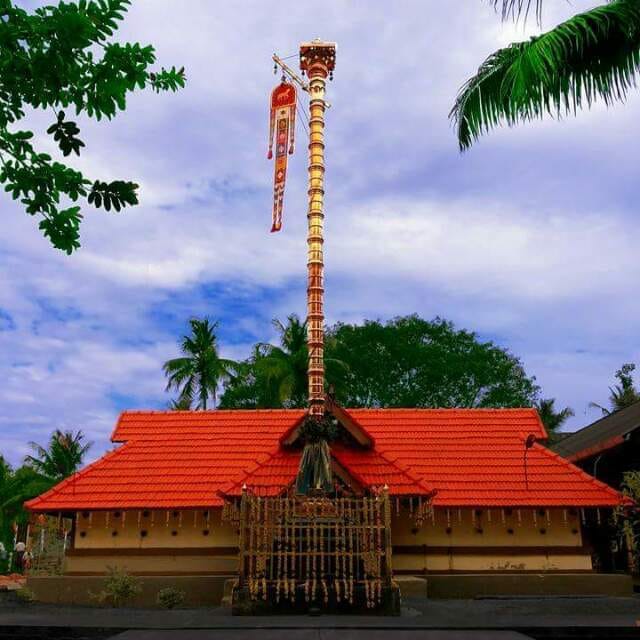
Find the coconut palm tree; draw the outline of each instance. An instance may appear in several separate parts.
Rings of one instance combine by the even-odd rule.
[[[213,323],[207,318],[202,319],[192,318],[190,322],[191,334],[183,337],[180,347],[183,355],[177,358],[166,361],[163,366],[164,372],[168,379],[166,390],[176,389],[179,393],[179,400],[185,403],[187,398],[196,403],[196,409],[206,410],[210,404],[209,399],[215,407],[217,391],[221,383],[230,378],[236,364],[233,360],[224,359],[219,356],[216,334],[217,323]]]
[[[296,314],[290,314],[287,318],[287,323],[283,324],[280,320],[274,319],[273,324],[280,336],[280,346],[263,343],[257,346],[259,355],[255,359],[255,367],[258,377],[263,379],[268,390],[275,393],[275,398],[281,406],[300,407],[306,404],[308,389],[308,372],[307,321],[302,322]]]
[[[192,399],[189,397],[185,397],[181,396],[168,402],[168,409],[175,411],[186,411],[191,410],[192,406]]]
[[[85,437],[82,431],[67,431],[55,430],[51,436],[48,445],[44,447],[34,442],[28,443],[37,455],[29,455],[25,456],[24,462],[40,474],[49,478],[60,480],[76,472],[81,466],[85,455],[93,443],[84,441]]]
[[[542,117],[546,114],[557,117],[576,113],[583,106],[590,106],[600,98],[607,105],[625,99],[628,91],[635,85],[640,63],[640,0],[612,0],[607,3],[573,17],[545,33],[496,51],[483,62],[478,71],[461,89],[450,115],[456,126],[460,150],[468,149],[479,136],[503,122],[510,126]],[[502,8],[503,17],[524,15],[533,7],[540,13],[543,0],[494,0],[493,5]]]
[[[558,411],[555,409],[555,398],[542,399],[537,402],[536,407],[541,420],[551,440],[552,440],[567,419],[575,415],[573,409],[566,407]]]
[[[609,399],[610,409],[606,408],[595,402],[591,402],[589,406],[600,410],[603,415],[607,415],[630,406],[640,401],[640,391],[635,388],[633,377],[633,373],[636,367],[634,363],[626,363],[614,374],[619,383],[609,388],[610,394]]]

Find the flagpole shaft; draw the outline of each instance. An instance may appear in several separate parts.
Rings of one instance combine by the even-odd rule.
[[[316,41],[300,45],[301,67],[309,77],[310,110],[309,129],[308,208],[307,261],[308,275],[307,298],[307,339],[309,355],[308,376],[309,412],[311,416],[320,417],[324,416],[324,278],[323,235],[324,213],[324,177],[325,173],[324,150],[324,125],[326,80],[335,63],[335,44]]]

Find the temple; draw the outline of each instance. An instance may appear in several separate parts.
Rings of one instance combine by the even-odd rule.
[[[574,589],[585,583],[584,574],[595,574],[588,542],[581,533],[585,519],[603,518],[622,501],[620,494],[543,446],[547,435],[534,409],[370,409],[344,410],[328,400],[324,408],[338,426],[337,436],[330,448],[336,495],[375,498],[388,491],[390,507],[390,535],[393,575],[426,577],[434,596],[450,584],[480,593],[491,587],[491,576],[512,575],[511,590],[524,593],[543,575],[551,585],[554,576],[574,576]],[[293,495],[302,446],[297,435],[307,412],[301,410],[213,411],[202,412],[140,411],[122,413],[111,438],[120,445],[83,470],[27,504],[32,511],[73,519],[72,543],[64,561],[64,576],[100,575],[113,565],[144,576],[216,576],[221,581],[238,576],[239,524],[223,516],[224,509],[244,493],[264,498]],[[590,593],[600,588],[587,580]],[[484,575],[484,588],[473,580]]]

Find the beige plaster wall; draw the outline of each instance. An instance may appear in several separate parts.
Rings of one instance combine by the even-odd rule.
[[[393,568],[399,572],[566,571],[587,571],[592,568],[590,555],[583,548],[579,515],[564,509],[542,510],[522,509],[508,514],[507,510],[496,509],[476,511],[467,509],[437,510],[419,526],[407,508],[396,512],[395,503],[392,514]],[[72,573],[103,573],[108,566],[118,566],[135,573],[233,573],[238,569],[235,548],[238,542],[236,529],[221,519],[221,509],[211,509],[207,520],[204,511],[183,511],[181,516],[167,511],[152,511],[146,516],[140,511],[126,512],[124,519],[114,517],[114,513],[94,512],[88,517],[77,513],[73,550],[67,559],[65,571]],[[148,534],[142,538],[140,531],[145,530]]]
[[[459,546],[493,547],[497,546],[514,547],[531,546],[535,547],[548,546],[582,546],[581,526],[578,514],[572,516],[569,510],[559,509],[543,510],[544,515],[540,515],[537,510],[525,509],[512,511],[511,515],[507,515],[507,510],[497,509],[482,509],[478,515],[473,515],[476,510],[462,509],[450,509],[447,517],[447,509],[434,509],[434,517],[427,516],[421,527],[416,527],[415,518],[408,510],[402,508],[398,514],[394,506],[392,513],[392,537],[393,545],[422,545],[454,547]]]
[[[210,509],[208,519],[204,510],[182,511],[149,511],[145,518],[143,511],[119,512],[125,516],[115,517],[114,512],[91,512],[87,518],[82,512],[76,514],[76,522],[74,545],[75,549],[110,549],[187,548],[237,547],[238,541],[236,531],[229,523],[222,523],[221,509]],[[140,536],[142,529],[148,533],[145,537]],[[209,531],[205,536],[203,531]]]
[[[415,516],[406,509],[395,510],[395,506],[392,513],[392,538],[394,547],[393,570],[404,572],[495,571],[587,571],[592,569],[591,557],[583,548],[579,513],[566,509],[521,510],[485,509],[480,510],[462,509],[437,509],[418,528]]]

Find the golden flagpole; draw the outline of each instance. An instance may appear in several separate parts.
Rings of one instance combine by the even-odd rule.
[[[324,116],[326,108],[325,94],[327,78],[331,76],[335,66],[336,44],[317,40],[300,45],[300,68],[309,80],[308,90],[310,95],[309,109],[310,113],[309,125],[308,212],[307,257],[308,278],[307,295],[307,341],[309,354],[308,373],[309,412],[311,416],[321,418],[324,414],[324,311],[323,307],[324,287],[323,229],[324,213],[324,176],[325,172],[324,155]]]

